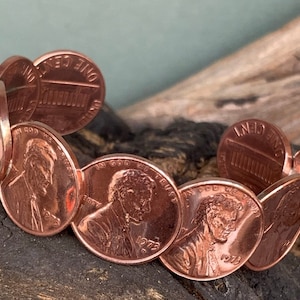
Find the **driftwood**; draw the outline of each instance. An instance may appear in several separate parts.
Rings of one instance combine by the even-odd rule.
[[[270,34],[229,56],[217,62],[211,66],[165,91],[129,107],[120,110],[118,114],[130,125],[133,130],[137,130],[145,126],[164,127],[178,117],[196,121],[220,122],[226,124],[231,124],[238,120],[255,117],[271,122],[279,126],[293,143],[300,144],[300,17],[277,31]]]

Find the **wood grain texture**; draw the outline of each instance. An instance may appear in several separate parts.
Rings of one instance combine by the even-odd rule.
[[[300,144],[300,18],[297,18],[278,30],[243,48],[237,52],[217,62],[200,72],[167,90],[117,112],[130,126],[134,130],[138,130],[146,126],[158,127],[162,128],[177,118],[184,118],[195,121],[220,122],[229,125],[239,120],[252,117],[266,120],[279,126],[285,133],[291,142]]]

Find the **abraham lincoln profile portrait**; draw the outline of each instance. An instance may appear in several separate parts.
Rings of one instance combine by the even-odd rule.
[[[193,230],[189,231],[182,237],[176,243],[167,254],[170,262],[173,267],[183,273],[195,277],[217,277],[221,272],[219,264],[222,258],[217,254],[216,250],[218,246],[226,243],[230,234],[235,231],[240,212],[243,208],[239,202],[225,193],[218,193],[220,194],[211,195],[202,199],[192,220]],[[234,264],[238,263],[239,257],[235,257],[235,260],[230,261]]]
[[[126,169],[117,171],[112,177],[107,192],[108,200],[108,204],[83,218],[78,226],[79,231],[83,234],[84,238],[94,245],[98,250],[107,255],[132,259],[138,258],[141,254],[141,248],[138,242],[139,236],[144,234],[142,224],[146,217],[151,211],[151,202],[156,184],[153,179],[144,172],[137,169]]]
[[[61,223],[60,219],[56,216],[57,208],[54,201],[50,201],[49,194],[53,184],[54,171],[54,167],[57,156],[51,145],[45,140],[38,138],[32,138],[27,141],[23,156],[17,158],[23,162],[14,160],[12,170],[2,186],[2,193],[5,198],[10,211],[16,221],[26,229],[37,232],[43,232],[58,227]],[[53,190],[51,190],[51,197],[53,197]]]

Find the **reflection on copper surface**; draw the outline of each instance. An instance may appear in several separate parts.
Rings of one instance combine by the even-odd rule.
[[[238,184],[228,180],[212,178],[205,181],[203,180],[193,181],[184,185],[179,188],[181,194],[184,202],[183,226],[178,237],[168,250],[160,256],[162,262],[172,271],[186,278],[197,280],[210,280],[222,277],[231,273],[241,266],[247,260],[254,250],[262,235],[263,223],[262,210],[254,194],[249,190]]]
[[[5,84],[7,95],[8,107],[10,124],[13,125],[25,121],[29,121],[38,103],[40,96],[40,81],[38,71],[30,60],[24,57],[18,56],[13,56],[6,59],[1,65],[0,78]]]
[[[250,268],[258,271],[267,269],[273,266],[281,260],[286,255],[293,245],[300,233],[300,174],[294,174],[280,180],[258,195],[264,209],[265,219],[264,233],[262,239],[257,248],[246,264]]]
[[[286,137],[281,130],[274,125],[262,120],[252,119],[248,119],[236,123],[231,126],[225,131],[219,144],[217,156],[218,166],[220,176],[232,179],[242,183],[249,187],[253,192],[257,194],[276,181],[290,173],[292,166],[292,153],[290,144]]]
[[[8,114],[8,110],[6,92],[4,83],[0,80],[0,181],[4,178],[8,169],[11,158],[12,148],[12,139],[11,135],[9,119]]]
[[[300,150],[296,152],[293,157],[293,171],[296,173],[300,173]]]
[[[24,230],[33,234],[47,236],[58,232],[65,228],[71,220],[75,213],[78,206],[79,179],[77,179],[75,166],[77,165],[76,160],[71,159],[63,141],[41,124],[33,123],[21,123],[12,127],[12,135],[14,144],[11,170],[1,184],[1,198],[7,212],[14,222]],[[66,200],[70,200],[70,190],[76,191],[73,194],[74,203],[72,211],[68,211]]]
[[[7,184],[6,195],[11,201],[16,200],[15,206],[16,208],[16,217],[20,223],[34,231],[39,231],[44,232],[44,225],[45,218],[42,218],[42,213],[47,216],[47,220],[51,223],[47,226],[60,226],[60,220],[53,214],[45,209],[40,209],[40,198],[46,196],[48,187],[53,183],[53,177],[54,165],[57,158],[56,154],[51,146],[44,140],[38,138],[34,138],[28,140],[25,146],[23,171],[19,172],[20,174]],[[24,197],[15,197],[16,193],[23,196]]]
[[[83,169],[87,185],[87,193],[84,197],[79,212],[72,225],[75,232],[86,247],[99,256],[108,260],[124,264],[141,263],[157,257],[174,239],[178,231],[181,219],[179,208],[179,198],[176,188],[171,180],[157,168],[147,161],[135,156],[119,154],[98,159]],[[99,182],[103,183],[101,187],[97,186]]]
[[[35,60],[34,63],[40,76],[41,84],[41,96],[32,117],[33,120],[42,122],[50,126],[61,134],[68,134],[79,130],[87,125],[97,114],[101,108],[105,97],[105,85],[103,76],[101,72],[94,62],[86,56],[78,52],[66,50],[54,51],[45,54]]]
[[[86,239],[90,240],[94,243],[100,241],[98,247],[108,255],[119,256],[126,258],[138,257],[140,250],[140,245],[130,229],[130,224],[139,224],[144,220],[144,215],[151,212],[151,205],[153,190],[156,186],[154,180],[141,170],[129,169],[125,169],[119,171],[114,174],[108,187],[108,200],[109,204],[90,214],[83,218],[79,223],[78,228],[83,234]]]

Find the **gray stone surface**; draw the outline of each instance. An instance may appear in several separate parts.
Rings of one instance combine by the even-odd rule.
[[[1,221],[0,228],[0,299],[7,299],[144,299],[151,299],[155,300],[168,299],[266,299],[284,299],[288,300],[299,299],[300,291],[299,279],[300,275],[300,259],[292,254],[288,255],[284,260],[269,270],[262,272],[252,272],[244,267],[232,274],[224,278],[208,282],[197,282],[181,278],[173,274],[163,267],[158,260],[146,264],[134,266],[127,266],[110,263],[99,258],[92,254],[80,243],[69,229],[55,236],[46,238],[33,236],[23,232],[12,223],[1,207],[0,212]]]
[[[1,207],[0,214],[1,218],[0,235],[1,254],[0,259],[0,299],[104,299],[195,299],[179,282],[175,280],[169,272],[157,261],[137,266],[126,266],[109,263],[95,256],[82,246],[69,229],[58,235],[46,238],[32,236],[18,229],[6,216]]]

